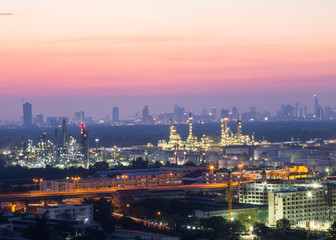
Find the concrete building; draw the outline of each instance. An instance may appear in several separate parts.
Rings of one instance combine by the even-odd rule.
[[[287,183],[283,183],[283,181],[271,181],[265,182],[260,182],[250,183],[240,184],[239,189],[239,202],[242,203],[258,205],[267,205],[268,203],[268,192],[277,192],[284,191],[293,190],[298,188],[298,186],[291,184]]]
[[[30,103],[26,102],[23,105],[23,126],[26,127],[31,127],[32,125],[32,105]]]
[[[211,171],[209,172],[204,172],[203,175],[203,182],[207,184],[216,183],[225,183],[229,182],[229,174],[226,172],[215,172]],[[239,172],[232,172],[231,175],[231,181],[234,182],[240,182],[240,183],[248,181],[249,182],[253,182],[254,180],[254,174],[243,173]]]
[[[47,180],[40,182],[40,189],[44,192],[48,191],[52,192],[80,190],[104,189],[111,188],[141,188],[157,186],[176,185],[182,184],[182,175],[179,173],[155,173],[151,174],[133,173],[127,173],[129,174],[118,175],[111,177],[87,178],[78,178],[78,177],[59,180]]]
[[[270,226],[275,226],[277,220],[284,218],[288,219],[293,225],[301,222],[305,222],[309,223],[313,221],[320,222],[324,222],[329,219],[328,202],[328,194],[326,189],[322,188],[318,188],[312,189],[307,188],[302,190],[277,192],[268,192],[268,201],[269,223]]]
[[[41,207],[37,208],[37,214],[40,215],[46,214],[47,219],[62,220],[67,220],[80,222],[85,223],[92,223],[93,219],[93,209],[92,205],[70,205],[60,204],[60,205],[53,207]]]

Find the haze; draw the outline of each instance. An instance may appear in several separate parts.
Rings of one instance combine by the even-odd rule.
[[[0,101],[1,119],[18,119],[22,114],[21,97],[33,103],[33,114],[60,115],[72,115],[74,111],[85,110],[90,116],[99,117],[111,114],[112,106],[119,106],[122,118],[135,111],[139,111],[147,103],[152,111],[168,111],[177,103],[195,111],[212,106],[230,108],[235,105],[243,110],[252,105],[274,112],[281,103],[301,103],[312,107],[312,93],[318,93],[321,103],[334,105],[336,101],[334,91],[336,84],[336,20],[335,16],[336,0],[283,0],[279,1],[259,0],[211,0],[159,0],[104,0],[96,1],[88,0],[28,1],[13,0],[2,2],[0,8]]]

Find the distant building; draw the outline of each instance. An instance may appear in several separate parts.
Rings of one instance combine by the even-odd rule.
[[[314,96],[314,114],[315,118],[321,120],[323,117],[323,108],[320,106],[317,95],[315,93]]]
[[[114,188],[143,188],[159,186],[178,185],[182,184],[182,174],[169,172],[170,173],[161,173],[157,171],[152,172],[147,172],[143,173],[139,172],[130,172],[123,174],[119,174],[112,177],[86,178],[80,178],[76,180],[71,179],[51,180],[47,180],[40,182],[40,189],[44,192],[55,192],[79,190],[92,190]]]
[[[23,123],[24,127],[31,127],[32,125],[32,105],[30,103],[26,102],[23,105]]]
[[[61,205],[50,207],[38,207],[37,210],[37,214],[41,215],[45,214],[47,219],[60,220],[68,220],[75,221],[83,223],[92,223],[93,219],[93,209],[92,205],[71,205],[59,204]]]
[[[78,112],[75,112],[74,115],[74,120],[75,124],[84,124],[85,122],[85,113],[82,111]]]
[[[176,123],[180,123],[184,122],[184,115],[185,111],[183,107],[178,107],[180,106],[176,105],[174,107],[174,119]]]
[[[217,108],[216,107],[212,107],[212,115],[215,120],[217,117]]]
[[[221,109],[221,119],[222,119],[229,116],[229,110],[227,109]]]
[[[152,116],[149,114],[149,110],[148,105],[145,105],[142,111],[142,119],[143,123],[150,124],[154,124],[154,120]]]
[[[34,124],[40,127],[41,126],[44,124],[44,116],[42,114],[38,114],[38,116],[37,114],[34,120]]]
[[[115,123],[119,123],[119,108],[117,107],[113,107],[112,114],[112,122]]]

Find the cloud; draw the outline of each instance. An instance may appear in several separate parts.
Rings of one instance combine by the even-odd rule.
[[[0,16],[10,16],[15,14],[12,13],[1,13],[0,11]]]

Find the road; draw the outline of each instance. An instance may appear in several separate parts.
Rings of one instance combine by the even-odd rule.
[[[72,198],[95,197],[101,197],[110,195],[117,190],[134,190],[143,189],[145,188],[112,188],[106,189],[100,189],[78,190],[71,191],[53,192],[32,192],[28,193],[6,194],[0,194],[0,202],[22,201],[39,200],[43,200],[63,198]],[[145,189],[151,190],[158,190],[156,191],[165,190],[174,190],[178,189],[189,190],[216,190],[216,189],[220,190],[228,187],[228,183],[215,183],[213,184],[206,184],[184,185],[176,185],[162,186],[148,187]],[[231,186],[236,187],[238,184],[238,182],[233,182]],[[245,183],[244,181],[240,183]]]

